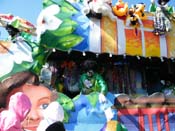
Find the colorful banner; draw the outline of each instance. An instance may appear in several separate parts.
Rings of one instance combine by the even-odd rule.
[[[107,18],[109,17],[103,17],[101,21],[101,37],[102,43],[100,44],[102,44],[101,48],[101,52],[105,52],[114,54],[118,54],[117,49],[118,51],[117,40],[117,35],[118,33],[116,29],[115,31],[116,27],[117,29],[116,22],[114,22],[109,19]]]
[[[175,33],[175,23],[172,23],[172,30],[167,34],[166,39],[167,46],[167,50],[168,54],[167,52],[169,58],[173,57],[174,59],[175,55],[175,43],[174,45],[175,39],[174,35]]]

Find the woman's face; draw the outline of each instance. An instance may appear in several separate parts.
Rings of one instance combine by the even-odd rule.
[[[26,85],[25,84],[22,88],[22,92],[23,92],[30,98],[32,105],[32,107],[29,113],[24,121],[23,120],[22,127],[23,127],[25,131],[36,131],[37,128],[40,122],[43,118],[42,111],[46,109],[48,106],[48,105],[51,101],[51,91],[47,88],[43,86]]]
[[[92,77],[94,75],[94,71],[92,70],[88,70],[87,72],[87,76],[90,77]]]

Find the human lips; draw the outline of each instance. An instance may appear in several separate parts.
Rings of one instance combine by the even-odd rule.
[[[38,126],[40,122],[40,120],[33,121],[31,120],[27,120],[26,118],[26,120],[22,122],[22,126],[24,130],[25,131],[37,131]]]
[[[27,127],[23,127],[24,129],[24,131],[36,131],[37,130],[37,126],[29,126]]]

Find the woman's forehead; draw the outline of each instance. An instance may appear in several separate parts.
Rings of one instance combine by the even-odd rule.
[[[47,87],[39,85],[37,86],[38,85],[33,85],[25,84],[22,88],[23,92],[27,94],[30,93],[33,95],[37,95],[41,94],[50,96],[51,94],[51,92]]]
[[[25,85],[21,88],[23,88],[23,92],[30,98],[32,105],[32,106],[36,106],[41,104],[42,103],[47,103],[51,101],[51,92],[48,88],[43,86],[29,85]]]

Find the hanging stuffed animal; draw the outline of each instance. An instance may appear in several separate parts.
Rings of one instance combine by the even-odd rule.
[[[172,6],[168,6],[167,3],[170,1],[168,0],[158,0],[158,3],[162,6],[160,6],[162,11],[167,18],[171,21],[171,20],[175,21],[174,10]]]
[[[85,0],[83,1],[84,5],[84,8],[82,10],[83,13],[89,17],[94,17],[100,19],[103,17],[101,16],[108,16],[111,20],[115,20],[115,17],[112,12],[112,7],[110,5],[110,0]]]
[[[163,6],[167,4],[170,0],[158,0],[158,4]]]
[[[154,21],[154,28],[153,33],[156,35],[163,35],[167,32],[170,31],[171,25],[171,24],[167,17],[165,16],[160,7],[157,7],[156,10],[153,21]]]
[[[135,4],[133,8],[134,8],[134,12],[137,16],[138,15],[139,18],[141,18],[145,16],[144,12],[145,8],[145,4],[143,3],[137,3],[139,4]]]
[[[137,4],[129,8],[128,14],[129,14],[127,18],[126,26],[132,26],[134,29],[134,33],[137,37],[138,33],[138,27],[143,26],[143,24],[141,20],[143,16],[144,18],[144,11],[145,5],[142,3],[138,3],[140,4]]]
[[[128,4],[127,3],[122,1],[123,0],[118,0],[118,1],[112,8],[114,14],[120,18],[126,17],[128,12]]]
[[[141,24],[141,20],[143,16],[144,18],[145,14],[144,15],[145,4],[143,3],[140,3],[136,4],[134,6],[130,7],[128,12],[130,19],[130,24],[134,26],[139,26],[137,25]]]
[[[167,5],[167,2],[168,4],[169,0],[158,0],[158,2],[159,6],[156,5],[154,0],[151,0],[150,11],[151,12],[155,13],[154,14],[154,18],[153,16],[154,25],[153,23],[154,28],[153,33],[156,35],[164,35],[165,33],[170,31],[171,27],[171,22],[172,20],[175,21],[175,18],[173,14],[173,8]]]

